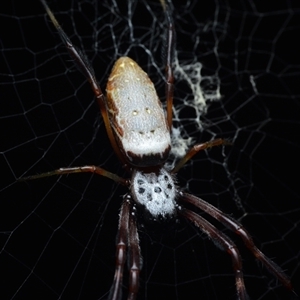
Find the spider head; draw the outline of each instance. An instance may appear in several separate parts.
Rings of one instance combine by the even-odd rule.
[[[136,203],[144,208],[151,218],[156,219],[162,219],[166,218],[175,214],[176,210],[176,204],[175,197],[176,199],[177,191],[175,181],[172,175],[164,168],[159,168],[148,172],[144,170],[139,170],[135,169],[133,172],[131,182],[131,192],[132,196]]]

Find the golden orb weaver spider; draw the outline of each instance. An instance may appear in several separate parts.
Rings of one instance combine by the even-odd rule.
[[[173,90],[172,55],[172,48],[174,44],[174,26],[169,10],[163,5],[168,24],[168,36],[166,66],[166,83],[167,117],[165,115],[152,83],[146,73],[131,59],[127,57],[122,57],[117,60],[109,77],[107,87],[107,99],[103,94],[94,74],[93,69],[80,51],[74,47],[70,40],[60,26],[45,1],[41,0],[50,18],[70,53],[90,83],[99,105],[111,144],[120,161],[131,175],[131,179],[124,179],[97,166],[88,166],[68,168],[62,168],[50,172],[24,178],[23,180],[35,179],[55,175],[85,172],[91,172],[111,179],[129,188],[130,192],[125,195],[121,207],[116,248],[116,261],[115,274],[109,297],[109,299],[122,299],[122,283],[125,261],[129,259],[129,286],[128,299],[135,299],[138,295],[141,254],[135,215],[132,213],[136,206],[144,209],[152,219],[163,218],[177,215],[190,221],[231,256],[235,274],[236,288],[239,299],[244,300],[248,298],[243,277],[241,256],[236,246],[228,237],[198,214],[184,207],[185,202],[205,212],[241,237],[246,246],[259,261],[270,270],[286,288],[293,290],[289,278],[282,272],[280,268],[261,252],[254,244],[252,238],[240,223],[207,202],[197,197],[182,191],[175,185],[175,175],[185,163],[200,151],[215,146],[228,144],[227,140],[217,139],[201,144],[194,145],[173,169],[169,170],[164,165],[171,149],[170,132],[172,125]]]

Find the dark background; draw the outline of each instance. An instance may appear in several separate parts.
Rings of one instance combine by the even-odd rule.
[[[0,282],[2,299],[105,299],[111,285],[114,271],[115,240],[120,202],[126,190],[107,179],[86,174],[47,178],[28,182],[16,182],[19,177],[40,173],[64,166],[99,165],[122,176],[127,176],[119,163],[110,146],[100,114],[89,85],[73,64],[54,29],[45,14],[39,1],[33,1],[30,7],[19,0],[0,5],[1,30],[0,87],[1,187],[0,228],[1,236],[0,271],[5,278]],[[229,138],[234,143],[232,147],[213,149],[206,153],[201,153],[177,174],[179,186],[217,206],[242,222],[264,253],[270,257],[290,276],[299,295],[299,187],[297,173],[299,166],[299,47],[297,43],[300,10],[289,1],[277,6],[260,7],[258,3],[243,1],[236,7],[219,0],[209,4],[183,1],[176,3],[173,14],[176,28],[178,57],[181,64],[203,63],[202,76],[217,75],[220,81],[222,99],[209,104],[207,114],[201,114],[200,120],[192,103],[194,96],[184,80],[177,79],[175,86],[175,110],[180,112],[174,123],[186,138],[190,136],[197,143],[217,137]],[[110,69],[118,56],[128,55],[135,59],[149,74],[164,102],[164,74],[164,18],[159,3],[145,1],[113,3],[106,1],[102,4],[91,1],[50,1],[49,5],[73,42],[83,50],[93,65],[103,91]],[[140,221],[139,229],[143,259],[139,299],[153,299],[159,296],[175,299],[235,299],[236,295],[230,257],[185,220],[175,220],[164,226],[152,227]],[[246,286],[251,299],[293,299],[293,294],[286,290],[248,252],[238,238],[221,227],[237,244],[243,257]],[[124,290],[126,295],[127,277],[125,273]]]

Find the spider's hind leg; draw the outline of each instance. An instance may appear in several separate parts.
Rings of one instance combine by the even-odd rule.
[[[223,145],[231,145],[233,144],[229,141],[228,140],[219,138],[220,139],[216,139],[207,142],[194,145],[185,155],[176,165],[171,171],[171,173],[177,173],[190,159],[200,151],[213,147]]]

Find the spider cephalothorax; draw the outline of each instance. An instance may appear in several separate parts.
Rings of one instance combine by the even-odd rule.
[[[144,172],[139,170],[135,170],[132,175],[131,186],[131,193],[135,202],[143,206],[150,214],[154,218],[164,217],[174,215],[176,208],[176,200],[177,192],[174,177],[164,168],[160,168],[156,171],[148,172]]]

